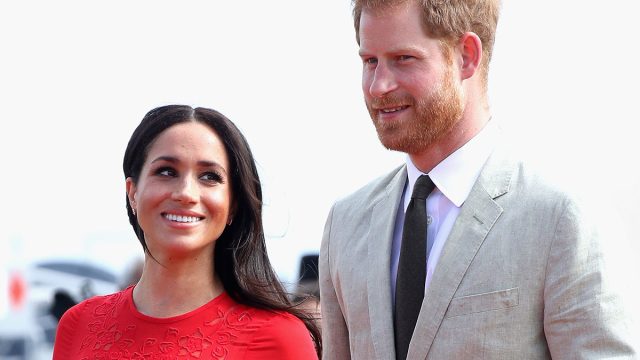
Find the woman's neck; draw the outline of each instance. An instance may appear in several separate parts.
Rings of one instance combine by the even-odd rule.
[[[180,315],[196,309],[212,300],[223,292],[223,285],[214,270],[212,260],[202,263],[197,260],[167,261],[158,262],[147,255],[145,262],[143,273],[138,283],[133,290],[133,300],[138,311],[146,315],[159,318],[166,318]]]

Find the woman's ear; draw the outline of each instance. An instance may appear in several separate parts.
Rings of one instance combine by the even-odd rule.
[[[233,205],[229,210],[226,224],[228,225],[228,226],[232,224],[236,211],[236,206],[234,203]]]
[[[460,72],[462,80],[470,78],[479,70],[482,60],[482,43],[478,35],[472,32],[467,32],[460,37],[459,48],[462,62],[461,65],[461,72]]]
[[[128,177],[126,180],[126,191],[128,200],[131,207],[135,215],[136,211],[136,186],[132,178]]]

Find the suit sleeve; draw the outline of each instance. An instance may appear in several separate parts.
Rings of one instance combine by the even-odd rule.
[[[552,359],[598,359],[607,358],[634,359],[637,355],[637,328],[630,311],[629,297],[624,297],[624,287],[629,287],[631,274],[638,274],[637,270],[624,253],[630,250],[624,247],[623,237],[615,235],[619,229],[610,227],[611,223],[603,220],[601,214],[596,217],[589,216],[586,208],[574,202],[568,202],[557,224],[555,234],[548,258],[545,282],[544,298],[545,302],[544,315],[544,330]]]
[[[332,220],[335,210],[335,204],[330,212],[325,227],[319,257],[319,271],[320,293],[322,320],[323,359],[350,359],[349,335],[342,310],[340,304],[338,284],[334,283],[332,276],[331,261],[331,232]]]

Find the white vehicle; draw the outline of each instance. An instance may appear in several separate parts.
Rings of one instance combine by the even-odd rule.
[[[120,290],[117,276],[105,268],[95,264],[73,260],[52,259],[45,261],[38,261],[20,269],[5,269],[1,275],[0,286],[4,287],[0,293],[4,297],[1,303],[4,309],[0,312],[0,360],[30,360],[51,359],[54,338],[59,317],[69,307],[91,296],[112,293]]]

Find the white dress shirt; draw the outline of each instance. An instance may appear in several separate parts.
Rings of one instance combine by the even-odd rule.
[[[425,291],[429,285],[444,245],[459,213],[462,205],[468,196],[484,165],[493,150],[498,130],[493,120],[489,122],[475,137],[435,166],[428,174],[436,187],[426,200],[427,218],[427,249],[428,259],[425,265],[427,269]],[[396,278],[402,240],[402,236],[405,213],[410,201],[414,185],[418,177],[424,174],[413,164],[407,155],[407,169],[408,177],[403,194],[403,206],[398,209],[395,224],[392,247],[391,260],[391,285],[392,297],[395,301]]]

